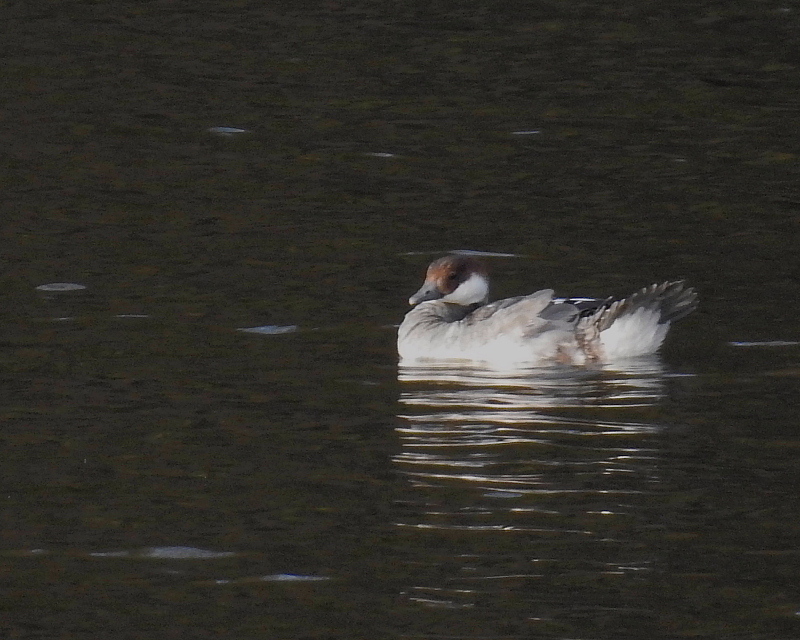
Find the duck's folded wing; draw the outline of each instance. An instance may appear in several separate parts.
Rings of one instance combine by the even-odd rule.
[[[505,299],[480,307],[462,321],[465,326],[480,328],[494,336],[507,335],[516,335],[522,337],[530,337],[556,325],[561,326],[566,322],[576,317],[577,309],[569,304],[552,304],[553,290],[545,289],[529,295]]]

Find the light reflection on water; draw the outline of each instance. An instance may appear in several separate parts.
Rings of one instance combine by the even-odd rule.
[[[542,631],[541,625],[568,623],[576,607],[585,611],[614,609],[620,616],[641,615],[648,607],[621,596],[619,602],[609,603],[609,587],[597,588],[597,581],[619,580],[632,585],[651,572],[655,559],[636,539],[636,531],[652,525],[652,500],[659,483],[658,405],[665,396],[667,376],[659,359],[632,362],[624,369],[547,368],[500,372],[461,366],[401,367],[397,377],[403,384],[400,400],[402,425],[396,428],[402,447],[393,464],[408,479],[408,505],[403,518],[394,524],[403,536],[424,536],[432,554],[412,560],[416,582],[403,593],[409,606],[459,610],[452,637],[473,637],[476,628],[491,628],[485,617],[512,619],[526,632]]]

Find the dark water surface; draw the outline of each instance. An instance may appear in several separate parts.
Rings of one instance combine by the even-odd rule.
[[[2,279],[0,384],[0,580],[3,590],[0,636],[11,639],[580,638],[699,638],[786,639],[800,637],[800,447],[797,282],[800,18],[788,2],[208,2],[76,2],[2,2],[0,153]],[[560,294],[616,295],[660,279],[685,276],[700,291],[701,309],[674,329],[662,356],[619,371],[557,368],[504,374],[465,369],[397,369],[393,333],[430,257],[457,247],[513,254],[490,259],[499,297],[553,286]],[[81,291],[37,290],[51,283],[80,283]],[[245,129],[228,136],[213,127]]]

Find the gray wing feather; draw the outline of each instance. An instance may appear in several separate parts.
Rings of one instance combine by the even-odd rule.
[[[580,323],[582,328],[593,324],[599,332],[610,327],[618,317],[633,313],[637,310],[642,308],[658,310],[660,317],[659,324],[670,323],[686,316],[696,309],[698,303],[696,291],[692,287],[686,288],[684,280],[650,285],[625,298],[605,304],[589,315],[582,319]]]

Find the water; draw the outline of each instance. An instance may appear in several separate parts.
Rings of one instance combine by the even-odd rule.
[[[430,550],[413,560],[415,582],[404,593],[409,602],[433,611],[408,637],[642,637],[674,637],[691,633],[721,638],[746,621],[776,635],[791,633],[793,598],[773,592],[767,604],[760,593],[767,583],[787,587],[796,568],[790,530],[764,537],[762,527],[784,529],[774,520],[789,497],[785,487],[780,497],[765,492],[772,438],[764,436],[763,422],[734,436],[729,414],[723,418],[729,433],[708,434],[701,421],[706,409],[689,418],[699,395],[720,393],[709,375],[670,372],[653,360],[624,371],[534,371],[525,376],[502,378],[467,372],[457,376],[442,371],[402,373],[408,384],[399,401],[409,409],[399,430],[403,450],[394,460],[409,482],[408,514],[397,523],[402,536]],[[753,486],[753,473],[765,475]]]
[[[188,3],[30,3],[1,9],[8,24],[2,127],[3,334],[0,361],[3,638],[237,638],[796,638],[799,634],[797,459],[798,329],[796,302],[797,130],[797,13],[779,4],[730,7],[695,3],[526,5],[200,2]],[[483,252],[492,269],[497,298],[553,286],[559,295],[617,295],[666,278],[686,277],[700,292],[701,309],[673,329],[662,357],[623,370],[557,368],[499,375],[472,369],[397,369],[393,334],[431,256],[454,249]],[[241,135],[213,134],[221,126],[245,130]]]

